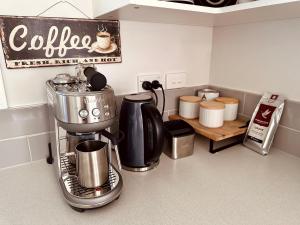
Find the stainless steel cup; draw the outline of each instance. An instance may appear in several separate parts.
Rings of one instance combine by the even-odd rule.
[[[101,141],[95,140],[89,140],[81,143],[76,146],[76,175],[77,173],[79,183],[83,186],[89,188],[93,188],[98,187],[104,184],[108,179],[109,171],[109,167],[107,149],[107,144]]]
[[[66,136],[67,137],[66,148],[66,152],[75,152],[75,149],[78,144],[84,141],[89,140],[93,140],[95,139],[95,135],[93,134],[84,134],[76,135],[68,132]],[[75,164],[76,162],[75,155],[70,155],[69,160],[72,164]]]

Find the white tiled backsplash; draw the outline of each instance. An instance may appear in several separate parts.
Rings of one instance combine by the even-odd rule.
[[[49,134],[50,132],[48,120],[48,106],[45,104],[39,106],[13,109],[0,110],[0,122],[1,126],[0,133],[0,153],[3,157],[0,157],[0,168],[8,167],[36,160],[45,159],[48,155]],[[197,89],[203,87],[201,86],[187,88],[175,89],[166,91],[166,105],[164,119],[167,119],[169,112],[173,112],[177,111],[177,98],[181,95],[194,95]],[[117,96],[117,108],[119,112],[123,96]],[[159,109],[162,108],[160,103]]]
[[[47,105],[27,108],[0,110],[0,122],[1,126],[0,133],[0,153],[2,157],[0,157],[0,168],[8,167],[36,160],[44,159],[48,156],[49,130]],[[296,147],[300,146],[300,121],[297,115],[300,115],[300,102],[291,101],[287,101],[283,116],[274,141],[274,146],[297,156],[300,156],[300,150]],[[220,95],[234,97],[240,99],[239,114],[250,118],[260,98],[260,95],[219,87],[209,86],[220,90]],[[166,104],[164,116],[164,120],[168,120],[168,115],[176,114],[178,111],[178,97],[184,95],[195,95],[198,89],[208,86],[201,86],[185,88],[166,90]],[[119,112],[123,96],[117,96],[117,108]],[[162,110],[162,101],[159,101],[158,109]],[[161,92],[158,92],[159,99],[161,99]]]

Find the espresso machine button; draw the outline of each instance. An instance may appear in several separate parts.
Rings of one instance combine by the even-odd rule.
[[[109,112],[105,112],[104,116],[105,115],[107,117],[111,114]]]
[[[86,118],[89,114],[89,112],[85,109],[83,109],[79,111],[79,116],[82,118]]]
[[[100,111],[98,108],[94,108],[92,111],[92,113],[95,117],[99,117],[101,112]]]
[[[104,105],[103,107],[104,109],[108,109],[109,107],[109,105]]]

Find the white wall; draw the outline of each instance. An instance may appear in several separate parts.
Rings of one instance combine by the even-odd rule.
[[[137,92],[137,75],[141,73],[161,73],[183,71],[187,72],[187,86],[193,86],[207,84],[209,80],[209,75],[212,39],[212,28],[191,26],[183,26],[152,23],[141,23],[137,22],[121,21],[121,36],[122,54],[123,62],[120,64],[98,64],[98,70],[106,74],[109,82],[119,94],[123,94]]]
[[[116,94],[125,94],[137,92],[137,75],[140,73],[186,71],[187,75],[187,82],[188,86],[207,84],[209,80],[209,75],[211,51],[212,39],[212,28],[202,27],[144,23],[121,21],[121,34],[122,54],[123,62],[119,64],[97,64],[98,70],[107,76],[108,82],[115,90]],[[67,72],[74,73],[74,66],[54,67],[22,69],[6,69],[4,59],[2,48],[0,50],[0,64],[3,75],[7,98],[9,107],[13,107],[45,103],[46,102],[45,87],[45,81],[59,73]],[[40,1],[36,0],[24,1],[12,0],[8,1],[0,0],[0,4],[6,6],[0,8],[0,15],[34,16],[56,2],[55,0]],[[70,17],[77,18],[85,18],[82,14],[65,3],[57,6],[42,16]],[[73,0],[72,2],[88,15],[92,15],[92,6],[91,1],[81,0]]]
[[[219,85],[231,88],[260,93],[267,91],[278,92],[283,94],[290,99],[296,100],[300,100],[300,93],[299,89],[300,79],[300,19],[290,20],[278,21],[222,27],[215,28],[213,36],[213,50],[211,67],[210,84]]]

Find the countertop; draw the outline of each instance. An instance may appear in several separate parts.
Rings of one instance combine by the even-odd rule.
[[[71,209],[64,200],[62,193],[54,175],[54,171],[51,165],[47,165],[44,160],[13,168],[0,171],[0,225],[9,225],[107,225],[144,225],[148,224],[177,225],[197,224],[204,225],[287,225],[300,224],[300,159],[275,149],[271,149],[270,155],[264,157],[240,145],[236,146],[213,155],[208,152],[208,143],[197,137],[194,155],[175,161],[162,154],[159,166],[151,171],[140,173],[122,171],[124,186],[120,198],[112,203],[104,207],[79,213]]]

